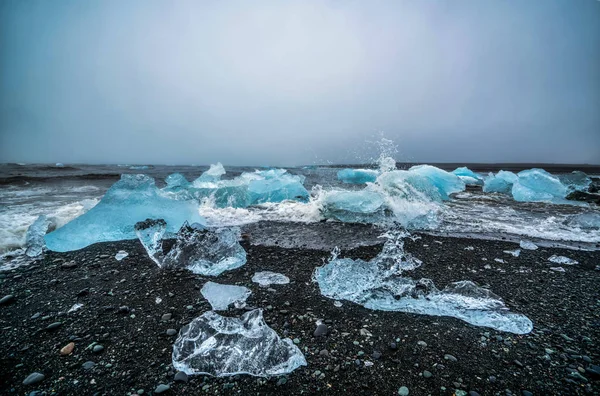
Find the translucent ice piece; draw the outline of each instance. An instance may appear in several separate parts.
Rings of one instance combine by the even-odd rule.
[[[338,172],[337,175],[338,180],[350,184],[364,184],[368,182],[374,182],[379,174],[379,172],[375,170],[363,169],[343,169]]]
[[[121,250],[115,255],[115,259],[118,261],[119,261],[123,260],[126,257],[128,256],[128,252]]]
[[[549,261],[556,264],[567,265],[575,265],[579,262],[575,260],[564,256],[554,255],[553,255],[547,259],[549,260]]]
[[[259,272],[255,273],[251,280],[256,283],[257,283],[262,287],[267,287],[273,284],[281,285],[282,284],[287,284],[291,281],[288,277],[282,274],[268,271]]]
[[[41,215],[30,225],[27,231],[26,236],[26,255],[30,257],[34,257],[38,256],[42,254],[46,246],[45,240],[44,238],[50,224],[49,220],[43,215]]]
[[[258,309],[246,313],[239,318],[224,317],[212,311],[206,312],[182,328],[174,345],[172,357],[174,370],[184,371],[187,375],[206,374],[221,377],[242,374],[265,377],[288,374],[299,367],[307,364],[303,354],[293,343],[290,339],[281,339],[274,330],[267,326],[262,315],[262,310]]]
[[[136,223],[135,228],[136,233],[141,243],[148,253],[151,259],[157,263],[161,268],[163,265],[163,257],[162,240],[166,231],[166,222],[162,219],[148,219],[142,222]]]
[[[209,281],[210,282],[205,283],[201,290],[201,293],[210,304],[213,310],[227,310],[229,306],[233,304],[237,308],[244,308],[246,299],[251,295],[251,290],[242,286],[220,284]]]
[[[538,246],[534,243],[530,241],[526,240],[521,240],[520,242],[520,246],[522,249],[529,250],[537,250],[538,248]]]

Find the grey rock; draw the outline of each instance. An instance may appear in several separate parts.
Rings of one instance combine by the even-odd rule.
[[[478,392],[474,391],[469,391],[468,395],[471,396],[480,396],[480,394]]]
[[[172,314],[170,313],[166,313],[168,314],[163,314],[161,318],[162,321],[166,321],[171,320],[172,316]]]
[[[62,322],[54,322],[46,327],[46,330],[49,331],[53,331],[57,329],[61,326],[62,326]]]
[[[159,394],[161,394],[170,390],[170,386],[165,384],[161,384],[157,386],[157,387],[154,391],[154,393]]]
[[[35,372],[31,374],[23,381],[23,385],[31,385],[36,384],[44,380],[45,376],[46,375],[36,372]]]
[[[166,334],[168,336],[173,336],[177,334],[177,331],[174,329],[167,329]]]
[[[533,393],[527,390],[522,390],[521,392],[522,396],[533,396]]]
[[[87,361],[81,365],[84,370],[90,370],[94,368],[95,367],[95,363],[91,361]]]
[[[409,394],[409,389],[405,386],[403,386],[398,389],[398,395],[403,396],[408,396]]]
[[[453,362],[457,362],[457,358],[452,355],[448,354],[445,354],[444,357],[445,360],[448,360]]]
[[[377,351],[374,351],[371,356],[374,360],[376,360],[380,359],[382,355],[381,352]]]
[[[434,375],[432,373],[426,370],[423,373],[423,377],[426,378],[430,378]]]
[[[0,299],[0,305],[7,305],[13,302],[15,299],[14,295],[6,295]]]
[[[427,343],[423,341],[418,341],[417,344],[418,345],[422,347],[427,347]]]
[[[187,383],[188,381],[188,377],[186,373],[182,371],[178,371],[175,375],[174,377],[174,381],[176,382],[180,382]]]
[[[319,324],[314,332],[314,336],[316,337],[319,336],[323,336],[327,334],[328,330],[327,326],[324,324]]]
[[[99,344],[98,344],[93,347],[93,352],[96,353],[100,353],[104,350],[104,346]]]

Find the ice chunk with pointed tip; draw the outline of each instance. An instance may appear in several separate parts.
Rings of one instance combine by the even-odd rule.
[[[455,317],[474,325],[490,327],[498,330],[521,334],[529,333],[533,327],[532,322],[525,316],[509,312],[501,299],[490,291],[482,288],[469,281],[464,281],[452,283],[442,290],[437,289],[432,281],[428,279],[415,280],[399,275],[404,271],[409,271],[417,267],[413,258],[407,257],[401,244],[388,241],[388,248],[383,250],[381,254],[369,261],[337,258],[335,254],[328,263],[315,269],[314,278],[324,296],[337,300],[343,299],[360,304],[370,309],[405,312],[430,315]],[[395,258],[401,262],[395,266],[390,258]]]
[[[145,175],[122,175],[120,180],[111,187],[97,205],[84,214],[76,218],[62,227],[46,235],[45,239],[48,249],[61,252],[75,250],[83,248],[94,243],[130,239],[135,239],[136,235],[133,225],[148,218],[158,218],[166,220],[167,231],[175,233],[185,221],[204,223],[198,212],[199,204],[194,200],[173,199],[165,195],[156,187],[154,179]]]
[[[465,184],[470,185],[483,185],[483,179],[476,173],[466,167],[460,167],[455,169],[452,173],[458,176]]]
[[[45,240],[44,238],[50,224],[49,220],[43,215],[41,215],[30,225],[27,231],[26,236],[26,255],[30,257],[35,257],[40,256],[43,252],[46,246]]]
[[[237,308],[245,308],[245,302],[251,293],[251,290],[242,286],[220,284],[209,281],[210,282],[205,283],[201,290],[201,293],[210,304],[213,310],[227,310],[229,306],[233,304]]]
[[[181,174],[179,173],[175,173],[168,175],[165,180],[166,184],[167,184],[166,189],[176,189],[185,188],[189,187],[191,183]]]
[[[537,250],[538,248],[538,246],[534,243],[530,241],[526,240],[521,240],[520,242],[520,246],[522,249],[529,250]]]
[[[337,179],[345,183],[352,184],[364,184],[368,182],[375,182],[379,173],[379,172],[375,170],[365,169],[348,169],[350,168],[341,170],[337,173]]]
[[[222,164],[220,162],[216,164],[211,164],[209,169],[203,173],[200,177],[196,179],[193,183],[196,186],[201,186],[205,183],[215,183],[221,180],[221,176],[225,174],[226,172]]]
[[[556,264],[569,265],[575,265],[579,262],[575,260],[564,256],[554,255],[548,258],[548,262],[549,261]]]
[[[568,192],[566,186],[562,184],[558,177],[554,176],[542,169],[533,169],[525,170],[518,173],[518,180],[512,185],[512,192],[513,198],[517,201],[527,202],[548,201],[560,201],[564,199]]]
[[[507,194],[510,194],[513,184],[518,180],[518,176],[512,172],[500,170],[495,176],[492,172],[484,179],[484,183],[483,192],[495,192]]]
[[[324,199],[322,212],[326,218],[333,218],[345,222],[361,223],[365,222],[367,223],[380,221],[384,218],[386,206],[383,197],[377,192],[367,190],[357,191],[340,191],[336,190],[327,193]]]
[[[263,271],[261,272],[256,272],[252,278],[252,281],[259,284],[262,287],[267,287],[273,284],[281,285],[282,284],[287,284],[291,281],[288,277],[282,274],[269,271]]]
[[[264,377],[288,374],[301,366],[307,365],[305,357],[290,339],[282,339],[264,321],[262,310],[257,309],[246,313],[239,318],[224,317],[212,311],[206,312],[182,328],[173,347],[172,359],[175,370],[182,371],[189,375],[206,374],[219,377],[231,376],[239,374],[245,374]]]
[[[430,165],[418,165],[410,168],[409,172],[427,177],[438,190],[444,200],[448,199],[450,194],[463,191],[465,190],[465,184],[459,177],[454,174]]]
[[[163,257],[164,255],[162,245],[163,238],[166,232],[167,224],[163,219],[146,219],[145,221],[136,223],[135,228],[136,234],[140,241],[152,260],[161,267],[163,266]]]
[[[519,257],[521,252],[520,248],[515,250],[510,250],[512,251],[507,250],[503,251],[504,253],[512,255],[514,257]]]
[[[121,250],[120,251],[116,253],[115,258],[118,261],[120,261],[124,259],[124,258],[128,256],[128,252]]]

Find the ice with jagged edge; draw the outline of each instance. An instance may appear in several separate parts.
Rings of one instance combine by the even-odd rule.
[[[327,218],[333,218],[343,222],[360,223],[374,223],[382,221],[385,218],[386,204],[383,196],[375,191],[365,190],[357,191],[333,190],[326,193],[323,202],[322,214]]]
[[[174,370],[182,371],[189,375],[205,374],[220,377],[231,376],[242,374],[264,377],[289,374],[299,367],[307,365],[305,357],[289,338],[281,339],[276,332],[265,323],[261,308],[243,314],[240,318],[224,317],[212,311],[206,312],[181,329],[173,348],[172,358]]]
[[[530,250],[537,250],[538,248],[538,246],[534,243],[528,240],[521,240],[519,244],[521,249]]]
[[[516,201],[528,202],[545,201],[555,201],[562,202],[569,192],[567,187],[561,183],[559,178],[542,169],[535,168],[522,171],[517,174],[518,178],[513,185],[511,190],[513,197]]]
[[[134,226],[136,234],[142,245],[144,247],[151,259],[161,267],[163,266],[163,259],[164,255],[162,245],[163,238],[166,232],[166,222],[162,219],[146,219],[145,221],[139,222]]]
[[[563,185],[565,185],[570,192],[577,191],[587,191],[592,183],[592,179],[585,173],[580,171],[574,171],[567,174],[561,174],[557,176]]]
[[[501,170],[495,175],[490,172],[488,176],[484,180],[483,192],[495,192],[499,193],[510,194],[513,184],[518,180],[518,176],[512,172],[508,171]]]
[[[30,225],[27,231],[26,236],[26,255],[30,257],[36,257],[41,255],[46,247],[46,243],[44,238],[48,229],[50,225],[50,221],[43,215],[41,215]]]
[[[127,257],[129,255],[128,252],[121,250],[116,253],[115,258],[118,261],[120,261]]]
[[[349,168],[338,171],[337,176],[338,180],[348,184],[364,184],[368,182],[374,182],[379,174],[379,172],[375,170],[369,169],[352,169]]]
[[[253,282],[257,283],[262,287],[267,287],[273,284],[280,285],[289,283],[290,279],[286,276],[282,274],[274,272],[268,271],[264,271],[260,272],[257,272],[253,275],[252,280]]]
[[[48,249],[61,252],[81,249],[94,243],[120,240],[135,239],[136,235],[134,228],[136,223],[149,218],[164,219],[168,232],[176,232],[187,221],[191,222],[204,223],[198,212],[199,204],[196,200],[176,199],[165,194],[156,187],[154,179],[145,175],[138,175],[124,174],[106,193],[99,203],[84,214],[76,218],[62,227],[46,235],[45,238]]]
[[[452,173],[459,177],[466,185],[483,185],[483,179],[476,173],[471,170],[467,167],[460,167],[455,169]]]
[[[213,310],[227,310],[229,306],[233,304],[237,308],[244,308],[246,304],[245,303],[247,299],[251,294],[251,290],[242,286],[220,284],[210,281],[205,283],[201,290],[201,293],[205,299],[209,302]]]
[[[195,273],[208,276],[217,276],[226,271],[241,267],[246,263],[246,252],[239,242],[241,232],[238,227],[206,229],[200,224],[196,223],[190,225],[185,223],[177,233],[176,240],[171,249],[165,254],[162,248],[162,239],[165,233],[165,224],[160,220],[148,220],[135,225],[141,242],[144,246],[152,259],[162,268],[186,268]]]
[[[430,279],[415,280],[402,276],[403,272],[413,270],[417,265],[413,264],[413,258],[405,254],[400,243],[396,240],[395,245],[388,243],[388,248],[384,248],[381,255],[369,261],[347,259],[339,259],[335,253],[331,260],[324,265],[315,269],[314,278],[324,296],[337,300],[347,300],[375,310],[397,311],[420,314],[455,317],[473,325],[489,327],[499,330],[520,334],[525,334],[531,331],[533,327],[532,322],[525,316],[509,312],[501,299],[490,291],[480,287],[469,281],[452,282],[442,290],[437,289]]]
[[[579,262],[575,260],[564,256],[557,255],[553,255],[547,259],[549,260],[547,261],[553,262],[552,263],[564,265],[575,265]]]

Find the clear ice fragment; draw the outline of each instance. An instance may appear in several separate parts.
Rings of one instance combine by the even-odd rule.
[[[530,241],[526,240],[521,240],[519,246],[520,244],[521,249],[530,250],[537,250],[538,248],[538,246],[534,243]]]
[[[121,261],[123,259],[128,256],[128,252],[121,250],[120,251],[116,253],[115,258],[117,261]]]
[[[338,180],[350,184],[364,184],[368,182],[374,182],[379,174],[379,172],[375,170],[365,169],[343,169],[338,172],[337,175]]]
[[[287,284],[291,281],[288,277],[282,274],[269,271],[256,272],[252,278],[252,282],[258,283],[262,287],[267,287],[273,284],[281,285],[282,284]]]
[[[213,310],[227,310],[229,306],[233,304],[237,308],[241,308],[245,307],[245,301],[251,295],[251,290],[242,286],[220,284],[209,281],[210,282],[205,283],[201,290],[201,293],[210,304]]]
[[[548,262],[549,261],[556,264],[567,265],[575,265],[579,262],[575,260],[564,256],[554,255],[548,258]]]
[[[163,256],[162,241],[166,231],[166,222],[162,219],[146,219],[145,221],[136,223],[135,228],[136,233],[140,241],[152,260],[161,267],[163,266],[162,259],[163,261]]]
[[[504,253],[512,255],[514,257],[519,257],[521,250],[519,249],[515,249],[517,250],[507,250],[503,251]]]
[[[205,374],[220,377],[242,374],[265,377],[288,374],[299,367],[307,364],[303,354],[293,343],[290,339],[282,339],[264,321],[261,308],[246,313],[239,318],[224,317],[212,311],[206,312],[182,328],[174,345],[172,357],[174,369],[190,375]]]
[[[45,240],[44,238],[50,224],[49,220],[43,215],[41,215],[30,225],[27,231],[26,236],[26,255],[30,257],[35,257],[40,256],[43,252],[46,246]]]

